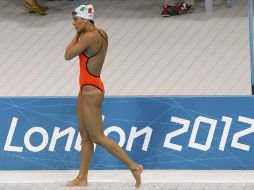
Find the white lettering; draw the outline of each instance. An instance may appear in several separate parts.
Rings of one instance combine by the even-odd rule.
[[[40,127],[34,127],[30,129],[29,129],[25,135],[24,139],[24,143],[27,149],[31,151],[32,152],[37,152],[41,151],[47,146],[48,142],[48,134],[46,130]],[[40,145],[36,147],[32,145],[31,146],[30,139],[31,135],[36,132],[41,134],[42,136],[42,141]]]
[[[177,144],[171,143],[171,139],[174,137],[179,136],[179,135],[187,132],[189,127],[190,122],[191,121],[187,120],[181,118],[171,116],[171,121],[178,124],[182,124],[183,126],[183,127],[179,129],[167,134],[165,139],[164,144],[163,146],[167,148],[173,149],[179,151],[183,150],[182,149],[182,146]]]
[[[219,150],[224,151],[225,146],[228,136],[229,130],[231,126],[232,120],[232,118],[224,116],[222,117],[222,121],[226,122],[225,123],[225,125],[221,139],[220,145],[219,146]]]
[[[81,147],[82,139],[80,133],[78,133],[78,136],[76,141],[75,146],[74,148],[78,151],[81,151]]]
[[[7,137],[6,142],[4,148],[5,151],[21,152],[23,151],[23,147],[13,146],[11,144],[15,129],[17,124],[18,118],[14,117],[13,117],[9,131]]]
[[[234,134],[232,141],[231,146],[232,147],[240,149],[247,151],[249,151],[250,147],[249,145],[243,144],[238,142],[239,138],[247,135],[254,132],[254,119],[252,119],[245,117],[239,116],[238,121],[252,125],[251,126],[251,127]]]
[[[61,132],[60,131],[59,133],[60,129],[59,127],[55,127],[52,137],[51,142],[49,147],[49,151],[54,151],[56,144],[57,140],[62,137],[66,135],[68,135],[68,137],[67,142],[65,147],[65,151],[70,151],[72,143],[75,133],[75,129],[71,127],[70,127],[66,129]]]
[[[143,151],[147,151],[148,147],[151,137],[153,129],[147,126],[148,127],[146,127],[141,130],[137,132],[137,127],[132,127],[128,141],[127,145],[126,150],[131,151],[133,142],[135,138],[136,138],[146,133],[145,138],[142,148]]]
[[[205,117],[199,116],[199,117],[195,119],[194,127],[193,128],[189,143],[189,147],[196,148],[194,149],[199,149],[204,151],[208,151],[206,150],[210,149],[211,143],[214,135],[215,129],[217,122],[217,120],[212,119]],[[201,144],[195,142],[199,127],[201,122],[205,123],[210,124],[210,126],[208,134],[205,145]]]
[[[120,138],[119,143],[118,143],[121,148],[123,145],[124,145],[126,137],[125,138],[125,133],[120,127],[116,126],[112,126],[108,128],[104,131],[105,136],[109,136],[107,135],[112,132],[116,132],[118,133]]]

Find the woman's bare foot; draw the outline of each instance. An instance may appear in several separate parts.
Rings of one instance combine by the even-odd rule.
[[[87,180],[84,178],[76,177],[76,178],[66,184],[66,186],[71,187],[77,186],[81,186],[84,187],[88,185]]]
[[[131,170],[131,171],[134,178],[135,178],[136,182],[135,187],[139,188],[140,187],[142,182],[141,178],[141,174],[143,171],[143,166],[139,164],[137,164],[129,169]]]
[[[48,8],[49,7],[39,5],[36,0],[25,0],[24,6],[29,10],[29,13],[38,13],[42,15],[46,15],[46,11]]]
[[[38,4],[37,0],[25,0],[25,3],[34,7],[36,7],[44,11],[48,10],[48,6],[45,6]]]

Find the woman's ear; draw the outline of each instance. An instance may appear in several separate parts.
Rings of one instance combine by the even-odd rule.
[[[85,23],[88,22],[88,19],[83,19],[85,18],[82,19]]]

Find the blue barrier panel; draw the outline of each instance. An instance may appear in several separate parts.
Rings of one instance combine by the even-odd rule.
[[[253,155],[254,129],[254,98],[250,97],[106,97],[103,106],[104,131],[107,136],[113,139],[136,161],[143,164],[145,168],[154,169],[254,169]],[[0,136],[0,170],[39,169],[78,169],[81,139],[78,133],[76,118],[76,97],[2,97],[0,101],[0,125],[1,129]],[[126,168],[123,164],[100,147],[96,146],[91,169],[122,169]]]

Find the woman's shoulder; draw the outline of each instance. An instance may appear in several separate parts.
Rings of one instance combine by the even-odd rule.
[[[108,36],[105,30],[98,28],[98,29],[103,36],[107,39],[108,39]]]

